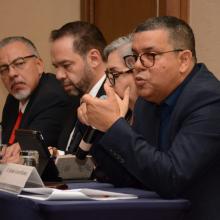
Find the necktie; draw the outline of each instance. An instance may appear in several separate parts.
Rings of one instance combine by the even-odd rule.
[[[80,124],[78,120],[75,125],[74,132],[69,145],[67,149],[67,152],[73,154],[77,149],[82,139],[82,135],[80,131]]]
[[[9,139],[9,142],[8,142],[10,145],[14,143],[15,139],[15,133],[16,129],[18,129],[20,125],[22,117],[22,113],[23,112],[19,111],[18,116],[17,118],[14,126]]]

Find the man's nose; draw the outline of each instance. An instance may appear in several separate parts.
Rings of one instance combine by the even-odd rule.
[[[19,74],[17,70],[16,71],[16,67],[15,69],[12,65],[9,65],[8,69],[8,73],[9,77],[13,77],[18,75]]]
[[[144,69],[145,69],[145,68],[141,62],[140,59],[140,57],[138,57],[138,58],[134,64],[134,74]]]
[[[56,68],[56,76],[57,80],[61,80],[65,78],[66,78],[66,74],[65,74],[64,70],[63,70],[60,68]]]

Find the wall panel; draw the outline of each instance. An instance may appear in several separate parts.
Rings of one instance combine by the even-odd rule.
[[[0,13],[0,25],[1,29],[0,34],[0,39],[8,36],[15,35],[20,35],[25,36],[29,38],[35,43],[38,48],[41,55],[45,62],[47,72],[52,70],[49,51],[49,44],[48,40],[49,36],[51,30],[59,27],[65,23],[74,20],[80,19],[80,0],[23,0],[19,1],[9,0],[1,0]],[[7,93],[1,82],[0,83],[0,118],[1,120],[2,109]]]
[[[216,0],[212,0],[208,1],[204,0],[190,0],[190,23],[195,33],[196,41],[197,57],[199,62],[204,62],[211,71],[220,79],[220,64],[219,60],[220,54],[220,29],[219,27],[220,15],[219,11],[220,7],[220,1]]]

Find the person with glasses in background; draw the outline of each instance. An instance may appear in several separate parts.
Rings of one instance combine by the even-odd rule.
[[[125,90],[129,87],[130,92],[129,95],[129,110],[125,117],[128,123],[132,126],[133,122],[133,112],[134,106],[138,96],[134,79],[133,72],[133,68],[128,68],[125,64],[123,57],[127,56],[132,54],[131,47],[131,35],[126,35],[128,36],[123,36],[116,39],[106,46],[104,50],[104,56],[106,60],[106,72],[107,79],[106,83],[109,84],[120,98],[123,98]],[[139,185],[135,177],[130,174],[120,163],[112,158],[112,156],[107,153],[102,148],[98,146],[98,141],[101,136],[99,136],[95,141],[91,147],[91,153],[95,159],[97,164],[97,167],[95,171],[96,176],[99,181],[109,182],[117,186],[135,186]]]
[[[99,147],[106,151],[139,180],[144,188],[155,191],[163,198],[173,198],[180,197],[188,199],[192,204],[184,219],[189,220],[218,220],[220,216],[220,116],[220,84],[217,78],[201,63],[197,63],[194,34],[190,26],[180,19],[170,16],[152,17],[138,25],[133,33],[132,48],[133,54],[124,58],[128,68],[134,68],[134,75],[138,93],[142,99],[138,99],[134,110],[136,123],[139,130],[143,126],[145,136],[130,127],[124,117],[128,108],[128,100],[129,92],[125,91],[124,99],[118,100],[113,89],[105,84],[107,99],[103,100],[98,100],[86,95],[82,98],[84,105],[78,109],[78,116],[82,122],[95,127],[105,133],[99,141]],[[136,110],[143,113],[136,115]]]
[[[138,96],[137,95],[136,87],[133,74],[133,68],[128,68],[125,64],[123,57],[128,56],[132,54],[131,47],[131,35],[127,35],[129,36],[124,36],[120,37],[109,44],[104,50],[104,56],[106,57],[107,63],[107,68],[105,72],[111,87],[114,88],[115,92],[119,95],[119,97],[123,98],[124,92],[127,87],[131,88],[130,89],[129,104],[129,109],[132,111],[134,108],[135,103]]]
[[[63,125],[63,121],[67,114],[71,114],[72,108],[74,104],[66,94],[60,84],[56,79],[55,75],[50,73],[44,73],[44,65],[34,44],[28,39],[22,36],[14,36],[5,38],[0,41],[0,77],[5,87],[9,93],[3,108],[2,119],[2,144],[5,145],[1,153],[2,158],[1,162],[20,162],[19,151],[20,151],[20,147],[15,138],[15,130],[19,128],[36,130],[41,131],[47,145],[56,145],[60,131]]]

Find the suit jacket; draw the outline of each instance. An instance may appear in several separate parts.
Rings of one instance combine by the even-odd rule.
[[[130,180],[130,176],[131,176],[123,166],[116,161],[110,161],[111,164],[109,169],[105,167],[105,162],[103,165],[103,156],[107,156],[104,149],[99,149],[97,152],[98,147],[93,146],[90,153],[92,154],[95,160],[96,166],[96,168],[93,173],[91,178],[93,179],[94,178],[100,180],[98,181],[115,183],[115,185],[121,186],[122,181],[120,180],[126,180],[127,184]],[[77,116],[77,107],[73,109],[74,114],[69,115],[68,119],[67,119],[65,124],[60,135],[58,143],[58,147],[63,150],[65,150],[69,139],[70,134],[72,131],[75,126],[74,134],[73,132],[72,142],[70,147],[74,147],[72,149],[67,152],[74,154],[78,148],[79,144],[82,139],[84,134],[88,128],[88,126],[84,125],[78,120],[73,116]],[[106,95],[102,84],[96,96],[99,97],[103,95]],[[101,138],[103,134],[102,132],[97,131],[95,135],[95,142]],[[120,175],[116,177],[114,174],[114,169],[113,167],[120,170],[119,175],[120,173]],[[133,180],[132,178],[131,184],[128,185],[135,185],[133,184]],[[117,179],[117,183],[113,180]],[[79,106],[79,101],[78,104]]]
[[[40,80],[37,88],[33,92],[30,97],[29,101],[27,105],[21,121],[20,128],[37,130],[41,131],[44,137],[46,144],[48,145],[57,146],[57,140],[67,114],[68,115],[71,114],[73,103],[71,99],[67,96],[59,82],[56,79],[54,74],[47,74],[43,73]],[[12,130],[17,117],[19,106],[19,101],[15,99],[12,95],[8,95],[6,102],[3,109],[2,119],[3,137],[3,143],[7,145]]]
[[[77,100],[73,109],[72,108],[72,112],[68,117],[63,128],[62,127],[62,131],[60,134],[57,147],[65,151],[71,133],[75,126],[77,126],[77,127],[74,132],[72,139],[72,141],[73,149],[67,153],[74,153],[80,142],[81,141],[85,131],[86,131],[87,127],[87,126],[81,123],[77,118],[77,108],[78,108],[80,104],[79,97],[75,97]],[[105,94],[104,89],[103,87],[104,83],[103,84],[100,88],[96,96],[99,97]]]
[[[106,149],[101,146],[99,146],[100,140],[104,134],[103,132],[98,131],[95,136],[93,144],[91,149],[90,152],[94,159],[96,163],[96,168],[94,171],[92,178],[96,179],[100,182],[107,182],[112,184],[118,187],[138,187],[143,188],[142,184],[138,181],[136,177],[131,174],[119,161],[114,158],[118,156],[111,152],[110,155],[107,151],[106,153]],[[101,89],[98,95],[100,96],[104,94],[105,94],[103,89]],[[105,146],[108,146],[107,142]],[[114,156],[112,158],[112,153]]]
[[[118,119],[102,138],[99,144],[115,160],[126,168],[132,175],[136,177],[145,188],[156,191],[163,197],[169,198],[178,197],[183,197],[189,199],[192,204],[191,210],[187,214],[185,219],[195,220],[220,219],[220,113],[220,82],[207,69],[204,64],[198,64],[199,69],[193,76],[184,88],[178,99],[170,119],[170,125],[168,129],[168,133],[170,141],[169,146],[165,146],[164,151],[159,150],[158,145],[158,132],[159,128],[158,117],[155,105],[142,99],[138,101],[136,107],[139,113],[135,118],[134,128],[133,129],[128,125],[124,119]],[[105,160],[106,165],[109,162]]]
[[[65,121],[64,126],[63,126],[60,134],[58,140],[57,148],[64,151],[66,150],[67,142],[68,144],[69,137],[75,125],[78,120],[77,119],[77,108],[79,107],[80,103],[80,98],[77,96],[73,96],[75,97],[72,97],[74,101],[73,102],[74,104],[71,112],[67,117]]]

